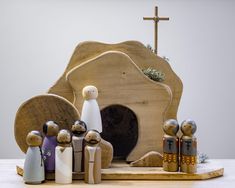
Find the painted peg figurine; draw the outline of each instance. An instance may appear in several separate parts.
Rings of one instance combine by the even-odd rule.
[[[81,114],[81,120],[85,122],[87,126],[87,130],[97,130],[100,134],[102,131],[102,123],[100,111],[98,104],[96,100],[98,96],[98,91],[96,87],[94,86],[86,86],[85,88],[84,86],[82,93],[84,100],[84,101]]]
[[[25,160],[24,165],[24,171],[23,178],[25,183],[28,184],[38,184],[42,183],[45,179],[44,164],[41,147],[42,141],[42,137],[39,131],[32,131],[30,132],[29,132],[26,138],[26,141],[28,145],[29,146],[27,151]]]
[[[57,138],[58,144],[57,148],[56,146],[55,163],[55,179],[56,183],[65,184],[73,183],[72,182],[72,149],[71,144],[72,138],[70,133],[68,130],[62,129],[58,134]]]
[[[163,137],[163,170],[171,172],[175,172],[178,171],[179,167],[179,140],[176,134],[177,134],[178,130],[179,130],[179,126],[178,122],[174,119],[170,119],[166,121],[165,122],[163,126],[164,133],[165,133]]]
[[[184,121],[183,121],[181,125],[181,130],[183,134],[183,135],[181,138],[180,144],[181,158],[181,163],[180,167],[182,172],[189,173],[196,173],[197,169],[197,143],[196,138],[194,135],[197,129],[196,124],[193,120],[189,119]]]
[[[95,130],[89,130],[85,136],[86,146],[84,151],[85,155],[84,165],[85,167],[85,182],[89,184],[97,184],[101,182],[101,149],[99,146],[99,144],[101,140],[100,134]]]
[[[58,133],[59,129],[59,126],[53,121],[47,121],[43,126],[43,132],[45,136],[43,142],[42,148],[44,161],[45,167],[45,171],[48,172],[54,172],[55,170],[55,149],[57,145],[57,141],[56,137]]]
[[[73,166],[74,172],[79,172],[83,171],[83,160],[84,162],[83,155],[84,138],[84,134],[86,133],[87,128],[85,122],[78,120],[72,126],[72,131],[73,135],[72,139],[73,153]]]

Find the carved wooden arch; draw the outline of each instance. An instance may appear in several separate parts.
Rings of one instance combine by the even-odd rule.
[[[113,50],[122,52],[128,55],[135,63],[140,69],[145,69],[151,67],[160,70],[165,73],[166,77],[163,83],[169,86],[171,90],[172,94],[172,102],[170,106],[165,115],[165,119],[173,118],[177,119],[177,112],[183,89],[183,85],[180,79],[172,69],[169,63],[162,58],[157,56],[148,49],[141,43],[137,41],[127,41],[115,44],[107,44],[99,42],[91,41],[88,41],[79,43],[75,50],[65,71],[61,77],[57,81],[47,92],[56,94],[64,97],[72,102],[75,99],[72,93],[72,89],[66,81],[66,74],[73,68],[83,63],[84,62],[96,57],[105,52]]]
[[[127,158],[127,161],[133,161],[138,159],[148,152],[151,151],[155,151],[162,152],[162,135],[163,137],[162,125],[164,120],[164,116],[172,100],[172,94],[170,89],[167,85],[155,82],[146,77],[135,63],[125,53],[114,51],[108,51],[75,67],[66,74],[66,79],[73,89],[75,98],[74,104],[80,112],[81,110],[83,102],[82,95],[82,89],[87,85],[94,85],[98,88],[99,92],[98,102],[101,109],[112,104],[121,104],[126,106],[132,110],[136,114],[139,123],[138,127],[139,131],[139,135],[137,143],[135,147]]]

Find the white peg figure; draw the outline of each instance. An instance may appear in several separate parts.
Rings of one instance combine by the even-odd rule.
[[[100,111],[98,104],[96,100],[98,96],[98,89],[94,86],[89,85],[89,86],[84,87],[82,93],[84,100],[84,101],[81,114],[81,120],[85,122],[87,126],[87,130],[95,130],[99,132],[100,134],[102,131],[102,123]]]
[[[55,179],[56,183],[63,184],[68,184],[72,183],[72,155],[73,153],[71,145],[72,138],[70,133],[68,130],[62,129],[58,134],[57,138],[58,146],[56,147],[55,158]]]
[[[29,146],[27,151],[25,160],[24,165],[24,171],[23,178],[25,183],[28,184],[38,184],[42,183],[45,179],[45,173],[44,164],[41,147],[42,141],[42,136],[39,131],[33,131],[29,132],[26,138],[26,141],[28,145]]]

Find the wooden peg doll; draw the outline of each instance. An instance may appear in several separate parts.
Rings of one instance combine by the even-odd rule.
[[[97,130],[100,134],[102,131],[102,123],[100,111],[98,104],[96,100],[98,96],[98,91],[96,87],[94,86],[86,86],[85,88],[84,86],[82,93],[84,100],[84,101],[81,114],[81,120],[85,122],[87,126],[87,130]]]
[[[73,183],[72,182],[72,149],[71,144],[72,138],[70,133],[68,130],[62,129],[58,134],[57,138],[58,146],[56,147],[55,160],[55,179],[56,183],[65,184]]]
[[[23,178],[25,183],[28,184],[38,184],[42,183],[45,179],[44,164],[41,147],[42,141],[42,137],[39,131],[32,131],[30,132],[29,132],[26,138],[26,141],[28,145],[29,146],[27,151],[25,160],[24,165],[24,171]]]
[[[83,171],[83,151],[84,142],[83,144],[84,139],[84,135],[86,132],[87,128],[85,122],[78,120],[72,126],[72,131],[73,135],[72,139],[73,153],[74,158],[73,162],[73,166],[74,172],[79,172]]]
[[[87,145],[86,146],[84,151],[85,155],[84,165],[85,167],[85,182],[89,184],[97,184],[101,182],[101,149],[99,146],[99,144],[101,140],[100,134],[95,130],[91,130],[87,132],[84,139],[85,139]]]
[[[179,167],[179,140],[177,136],[176,135],[179,129],[179,127],[178,122],[174,119],[170,119],[166,121],[165,122],[163,126],[164,133],[165,133],[163,137],[163,170],[171,172],[175,172],[178,171]]]
[[[43,126],[43,132],[45,136],[43,142],[42,148],[44,161],[45,167],[45,171],[48,172],[54,172],[55,170],[55,149],[57,145],[57,141],[56,137],[58,133],[59,129],[59,126],[53,121],[47,121]]]
[[[196,173],[197,169],[197,143],[196,138],[194,135],[197,129],[196,124],[193,120],[189,119],[184,121],[183,121],[181,125],[181,130],[183,134],[180,141],[181,160],[181,163],[180,168],[182,172],[189,173]]]

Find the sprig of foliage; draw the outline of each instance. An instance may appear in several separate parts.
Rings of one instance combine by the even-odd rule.
[[[206,155],[208,154],[202,153],[199,152],[197,156],[198,163],[205,163],[206,161],[209,157]]]
[[[156,52],[150,44],[147,44],[146,47],[148,49],[153,53],[156,55],[158,54]],[[161,57],[166,61],[169,62],[169,58],[165,56]]]
[[[149,49],[152,53],[156,54],[156,52],[149,43],[148,45],[147,43],[146,48]]]
[[[162,57],[165,61],[169,62],[170,61],[168,57],[164,56]]]
[[[144,74],[150,78],[151,79],[157,82],[163,82],[165,79],[165,74],[163,72],[150,67],[149,68],[142,70]]]

